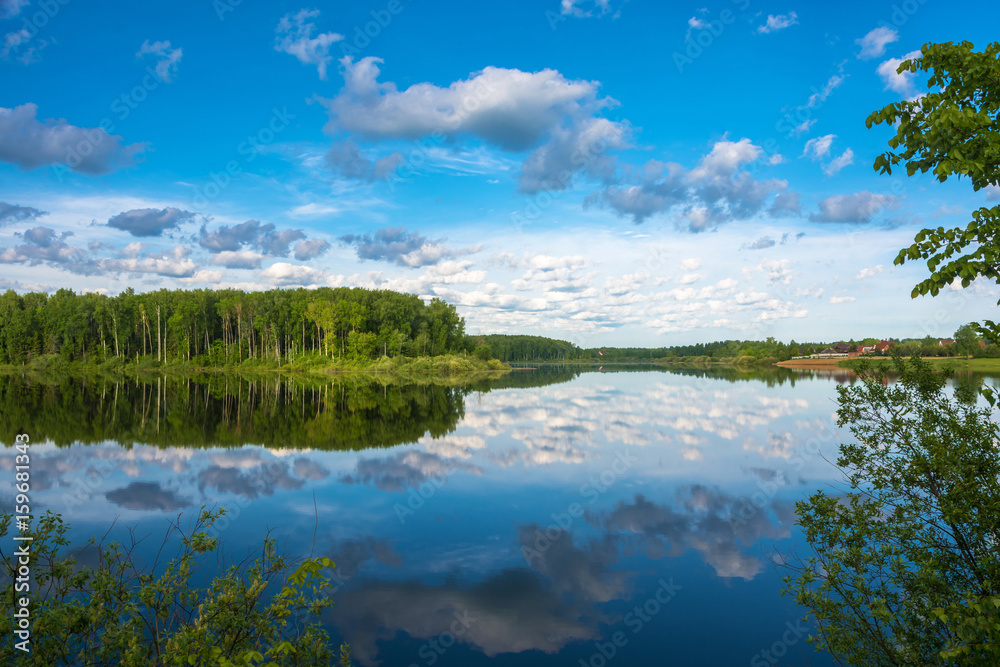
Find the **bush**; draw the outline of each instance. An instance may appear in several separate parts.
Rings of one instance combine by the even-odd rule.
[[[859,366],[860,383],[838,387],[838,425],[849,427],[858,443],[841,445],[838,464],[845,472],[848,488],[832,496],[820,491],[797,505],[798,522],[815,555],[801,563],[787,564],[797,576],[785,578],[785,594],[794,595],[813,617],[820,632],[809,640],[818,648],[834,654],[843,665],[1000,665],[1000,521],[1000,456],[996,447],[1000,431],[987,408],[977,407],[974,387],[956,388],[954,397],[945,392],[946,376],[935,374],[925,361],[895,357],[892,362],[899,379],[893,383],[884,371]],[[994,405],[993,391],[984,387],[981,396]]]
[[[0,647],[0,664],[49,666],[58,664],[119,665],[126,667],[158,667],[196,665],[277,667],[283,665],[326,667],[336,660],[327,635],[313,619],[333,602],[323,592],[331,586],[329,571],[335,566],[328,558],[306,559],[296,566],[275,551],[275,540],[268,537],[254,560],[246,559],[213,579],[206,588],[197,588],[190,579],[199,565],[219,557],[219,541],[205,532],[226,510],[207,511],[203,511],[188,531],[173,522],[163,545],[175,531],[181,536],[179,550],[156,577],[157,562],[147,569],[136,569],[133,554],[136,545],[88,543],[97,550],[98,564],[93,568],[83,568],[59,549],[70,544],[65,535],[68,527],[58,514],[46,513],[26,535],[30,535],[32,586],[30,601],[31,635],[30,654],[17,649],[14,586],[4,586],[3,599],[6,609],[0,629],[6,639]],[[19,558],[1,551],[6,575],[15,576]],[[12,516],[0,516],[0,537],[6,537]],[[340,665],[349,665],[349,647],[343,646]]]

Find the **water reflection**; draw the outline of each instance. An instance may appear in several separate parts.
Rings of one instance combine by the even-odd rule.
[[[231,510],[219,535],[234,553],[245,553],[269,528],[292,553],[322,552],[338,562],[335,604],[324,619],[333,635],[346,637],[362,665],[579,664],[615,632],[627,633],[621,664],[664,665],[664,645],[678,664],[745,664],[801,613],[777,595],[779,583],[764,554],[775,545],[785,549],[795,541],[794,501],[839,477],[829,463],[842,436],[834,425],[834,381],[785,369],[747,374],[728,369],[662,369],[647,367],[616,368],[556,367],[441,385],[386,385],[370,380],[221,377],[38,381],[20,378],[0,381],[4,434],[26,427],[34,441],[51,440],[32,449],[34,503],[63,513],[78,535],[104,534],[110,516],[145,533],[161,530],[165,518],[208,504]],[[637,626],[630,622],[665,581],[682,587],[669,604]],[[785,657],[789,664],[829,664],[798,646]]]

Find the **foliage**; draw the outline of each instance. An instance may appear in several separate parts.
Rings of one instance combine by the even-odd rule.
[[[954,335],[955,347],[958,352],[966,356],[971,356],[978,351],[979,345],[979,338],[975,326],[970,324],[966,324],[959,328]]]
[[[313,619],[333,603],[323,592],[332,587],[330,570],[335,566],[329,558],[306,559],[296,566],[276,551],[274,539],[266,538],[256,558],[231,565],[201,589],[195,579],[202,563],[219,556],[219,542],[205,531],[226,511],[204,509],[188,530],[173,522],[164,540],[164,548],[175,531],[181,536],[177,554],[162,566],[137,567],[136,543],[90,543],[97,552],[97,566],[81,567],[75,558],[65,555],[67,526],[58,514],[46,513],[26,535],[32,535],[31,653],[18,651],[11,640],[15,625],[12,613],[5,614],[0,628],[7,639],[0,648],[0,662],[16,664],[146,667],[170,667],[193,664],[232,667],[330,666],[336,658],[327,635]],[[13,577],[18,558],[3,552],[5,574]],[[3,595],[7,609],[14,609],[14,586],[5,586]],[[0,536],[6,536],[12,516],[0,517]],[[349,665],[347,646],[341,648]]]
[[[923,45],[920,57],[901,62],[897,72],[929,72],[928,92],[920,97],[891,104],[867,117],[867,127],[883,123],[896,126],[896,135],[888,141],[891,150],[875,159],[874,170],[890,174],[894,166],[904,162],[908,175],[931,171],[939,181],[966,176],[971,180],[974,190],[1000,186],[1000,42],[990,43],[981,53],[969,42]],[[916,234],[913,245],[900,251],[894,262],[901,265],[908,260],[925,259],[931,275],[913,288],[912,297],[926,294],[937,295],[942,288],[957,280],[966,288],[977,276],[1000,282],[1000,205],[982,207],[972,213],[973,220],[965,227],[925,229]],[[988,321],[983,329],[993,341],[1000,338],[1000,325]]]
[[[924,361],[893,358],[898,380],[893,384],[882,371],[862,369],[859,384],[838,387],[838,426],[848,426],[858,443],[841,445],[838,464],[844,469],[849,488],[833,496],[821,491],[797,504],[798,520],[814,555],[803,561],[786,563],[796,575],[785,578],[785,591],[809,611],[820,632],[810,641],[848,664],[899,665],[1000,664],[1000,611],[996,604],[1000,591],[1000,458],[997,451],[998,426],[990,420],[990,408],[976,407],[974,387],[949,397],[944,377],[934,373]]]
[[[310,355],[358,362],[385,356],[436,356],[467,351],[464,322],[453,306],[434,298],[426,305],[418,296],[390,291],[343,287],[245,292],[238,290],[166,290],[137,294],[130,287],[115,297],[60,289],[51,296],[41,293],[18,294],[10,289],[0,296],[0,364],[27,364],[51,354],[65,362],[156,364],[191,362],[205,366],[228,366],[269,360],[276,365],[294,363]]]

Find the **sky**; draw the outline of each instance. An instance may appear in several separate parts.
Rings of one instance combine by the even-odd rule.
[[[921,228],[966,224],[973,210],[1000,200],[999,189],[974,192],[968,180],[939,183],[928,176],[880,175],[871,166],[893,135],[893,128],[864,126],[870,112],[927,90],[923,79],[894,69],[925,43],[968,40],[981,50],[995,35],[1000,7],[923,0],[830,3],[723,1],[695,3],[605,0],[543,0],[496,3],[396,0],[308,4],[246,0],[182,0],[166,3],[0,0],[0,289],[95,291],[112,295],[124,290],[346,286],[399,290],[455,304],[469,333],[535,333],[592,346],[656,346],[730,339],[821,341],[870,337],[948,337],[965,322],[995,317],[998,290],[984,281],[911,300],[911,288],[928,274],[921,262],[894,267],[893,260]]]

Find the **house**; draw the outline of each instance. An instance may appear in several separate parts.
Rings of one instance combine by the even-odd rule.
[[[876,353],[884,353],[888,351],[892,347],[896,344],[895,343],[891,343],[885,340],[883,340],[874,346]]]
[[[839,354],[846,354],[852,351],[852,346],[845,343],[839,343],[833,346],[834,351]]]
[[[858,346],[858,352],[864,355],[873,354],[876,350],[876,346],[872,345],[873,346]]]
[[[938,345],[941,347],[953,345],[955,344],[955,340],[953,339],[943,339],[938,341]]]
[[[830,347],[827,347],[817,354],[824,355],[828,355],[837,354],[836,350]]]

